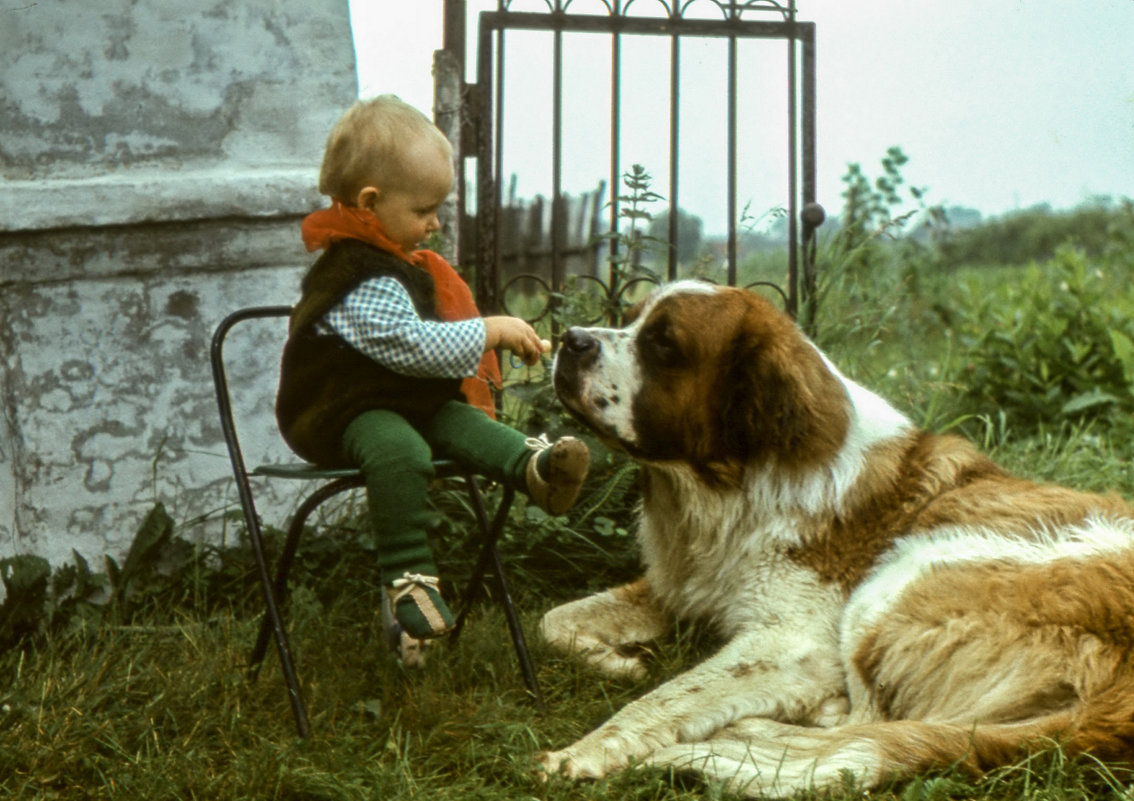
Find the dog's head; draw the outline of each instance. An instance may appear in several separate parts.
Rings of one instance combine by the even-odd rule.
[[[831,460],[849,428],[849,401],[844,386],[791,319],[765,299],[749,291],[684,280],[658,289],[637,307],[625,329],[571,328],[564,335],[554,365],[554,387],[565,407],[609,445],[647,463],[685,462],[709,483],[735,484],[750,465],[774,464],[783,470],[801,469]]]

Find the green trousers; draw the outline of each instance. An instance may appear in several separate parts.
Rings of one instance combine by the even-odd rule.
[[[525,444],[525,435],[492,419],[482,411],[460,401],[450,401],[430,420],[415,426],[399,414],[385,410],[371,410],[360,415],[345,430],[343,440],[344,453],[362,470],[366,481],[368,508],[378,549],[382,583],[388,584],[406,572],[439,575],[425,538],[429,520],[427,492],[434,475],[432,459],[454,460],[477,474],[520,490],[525,489],[525,470],[533,451]]]

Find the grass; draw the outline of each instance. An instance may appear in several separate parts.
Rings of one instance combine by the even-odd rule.
[[[373,558],[348,520],[331,535],[307,537],[298,560],[288,615],[315,736],[298,741],[282,677],[272,651],[255,683],[246,676],[245,662],[258,626],[259,600],[243,549],[192,555],[165,583],[138,577],[131,608],[108,607],[7,647],[0,661],[0,799],[101,799],[274,799],[482,801],[554,801],[730,799],[722,790],[658,769],[630,771],[593,784],[536,779],[532,760],[540,750],[564,746],[610,716],[614,711],[702,657],[714,644],[703,632],[684,630],[657,653],[648,678],[612,680],[548,652],[533,634],[540,614],[555,604],[631,577],[637,568],[627,528],[632,470],[598,452],[599,471],[575,517],[563,522],[518,505],[503,550],[548,707],[541,715],[527,698],[502,616],[492,604],[478,604],[459,643],[437,645],[423,671],[404,671],[382,647]],[[829,272],[819,339],[848,373],[891,398],[916,419],[971,435],[1006,467],[1026,476],[1134,497],[1130,428],[1089,423],[1024,430],[995,409],[972,415],[956,405],[964,356],[954,302],[961,291],[980,297],[1010,285],[1018,273],[988,269],[943,275],[881,268],[856,278]],[[1131,798],[1134,775],[1084,758],[1069,760],[1055,747],[975,781],[946,771],[896,784],[872,795],[898,801]],[[465,540],[459,495],[442,493],[436,552],[448,578],[458,584],[470,571],[476,552]],[[524,414],[542,415],[554,436],[557,420],[537,393],[517,400]],[[832,799],[858,799],[862,795],[849,787]]]
[[[479,608],[458,644],[438,646],[423,671],[404,671],[379,646],[378,624],[364,599],[344,597],[325,607],[309,593],[299,593],[292,606],[293,635],[315,735],[307,742],[297,740],[283,682],[271,657],[257,683],[246,680],[244,665],[256,620],[233,609],[202,618],[191,611],[178,613],[170,622],[92,625],[3,658],[9,680],[0,709],[0,797],[16,799],[375,799],[427,797],[441,799],[604,798],[613,787],[625,798],[692,798],[656,777],[643,786],[629,777],[580,789],[563,782],[543,784],[533,779],[531,757],[537,750],[567,741],[626,702],[642,688],[632,683],[601,680],[552,657],[532,643],[551,712],[541,716],[528,701],[501,616],[491,607]],[[532,609],[525,620],[531,631],[537,610]]]
[[[531,644],[549,709],[540,715],[527,700],[501,616],[491,607],[479,607],[459,643],[439,646],[424,669],[407,673],[377,646],[376,622],[364,598],[344,596],[325,607],[303,592],[293,605],[293,631],[315,736],[298,741],[280,673],[271,657],[257,683],[245,679],[244,663],[256,620],[234,608],[202,617],[186,610],[167,616],[149,613],[163,622],[89,626],[3,658],[9,680],[0,705],[0,797],[11,799],[342,799],[526,800],[563,801],[730,798],[717,790],[655,769],[625,773],[600,782],[576,784],[557,779],[544,783],[532,776],[532,756],[541,749],[565,745],[654,684],[675,673],[712,645],[685,631],[659,658],[649,678],[639,681],[606,679]],[[906,782],[875,795],[882,799],[1079,799],[1126,796],[1130,777],[1084,760],[1068,761],[1055,749],[974,783],[946,773]],[[542,604],[525,595],[526,623],[531,631]],[[852,789],[840,798],[860,798]]]

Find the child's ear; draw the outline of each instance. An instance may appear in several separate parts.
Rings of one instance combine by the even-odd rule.
[[[380,196],[380,190],[373,186],[367,186],[360,190],[356,200],[356,207],[361,208],[370,209],[376,202]]]

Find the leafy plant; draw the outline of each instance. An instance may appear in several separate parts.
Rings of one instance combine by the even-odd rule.
[[[969,355],[963,380],[974,408],[1001,410],[1018,426],[1033,430],[1046,423],[1077,422],[1094,419],[1104,423],[1128,416],[1134,409],[1134,327],[1129,308],[1118,308],[1102,271],[1091,267],[1082,251],[1063,246],[1046,266],[1030,265],[1012,282],[1004,282],[996,293],[967,294],[967,333],[964,338]]]
[[[653,177],[641,164],[633,164],[628,172],[624,173],[625,194],[619,195],[619,219],[629,220],[629,229],[612,233],[607,236],[625,246],[621,255],[612,260],[613,264],[620,267],[625,278],[640,270],[640,256],[644,251],[667,246],[664,240],[647,234],[655,217],[648,207],[665,198],[652,190]]]
[[[50,564],[42,557],[24,554],[0,560],[0,574],[5,590],[5,598],[0,607],[0,642],[10,642],[32,633],[37,633],[43,629],[47,611],[51,573]]]
[[[627,221],[628,227],[609,232],[599,238],[610,243],[609,278],[603,299],[596,309],[592,299],[589,308],[580,307],[580,301],[586,303],[587,292],[579,292],[581,281],[573,277],[565,292],[558,296],[558,319],[561,324],[592,324],[603,318],[615,324],[619,324],[626,309],[633,301],[633,293],[628,293],[628,286],[638,281],[653,285],[661,282],[661,276],[646,264],[646,254],[664,250],[668,245],[665,241],[649,234],[655,218],[649,207],[664,198],[652,189],[653,178],[643,165],[633,164],[628,172],[623,174],[624,193],[617,196],[619,220]]]
[[[844,204],[841,220],[843,230],[853,242],[857,242],[885,228],[892,219],[891,209],[902,202],[898,188],[905,182],[900,169],[910,160],[900,147],[895,146],[889,148],[881,161],[882,174],[871,183],[859,163],[851,163],[842,179],[846,187],[843,193]]]
[[[851,163],[842,179],[845,189],[843,193],[844,205],[838,219],[839,229],[833,243],[834,257],[848,269],[861,273],[876,267],[892,255],[884,252],[890,240],[898,241],[900,253],[921,248],[917,243],[897,236],[910,220],[920,213],[935,240],[947,226],[944,209],[939,205],[931,206],[926,203],[927,189],[912,186],[908,187],[909,199],[916,207],[902,214],[896,214],[897,208],[907,201],[901,193],[906,182],[901,170],[910,159],[899,146],[889,147],[881,162],[881,174],[871,182],[859,163]],[[926,257],[923,252],[918,254],[919,259]]]

